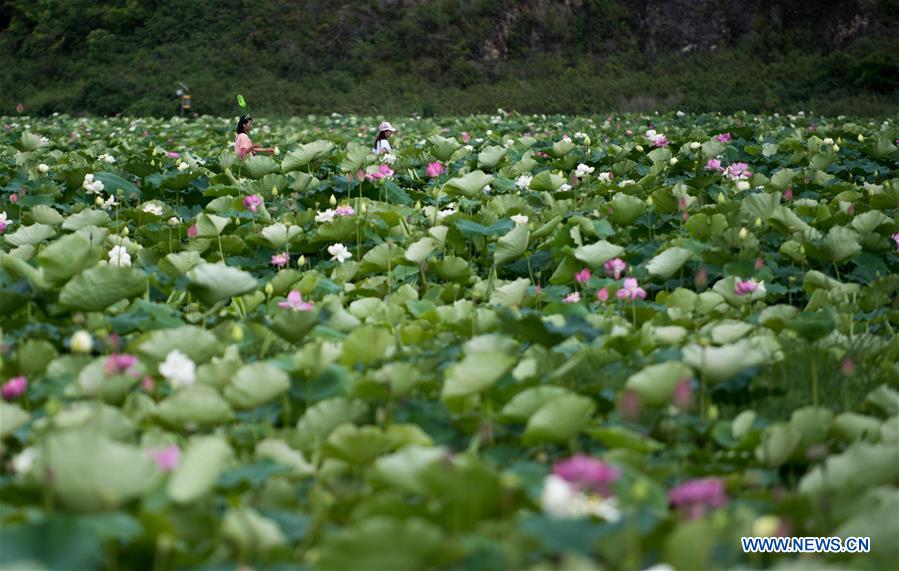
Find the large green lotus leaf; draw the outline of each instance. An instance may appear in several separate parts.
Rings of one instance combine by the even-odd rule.
[[[121,403],[132,387],[138,383],[144,368],[140,365],[135,366],[135,375],[127,374],[107,375],[105,371],[106,357],[99,357],[86,366],[82,368],[78,375],[76,384],[81,396],[96,396],[108,402]]]
[[[212,264],[204,263],[196,266],[187,273],[190,283],[189,290],[205,303],[212,304],[254,291],[258,286],[256,279],[249,273],[221,263]]]
[[[268,174],[275,173],[280,171],[280,166],[271,157],[259,155],[255,155],[244,159],[238,166],[240,174],[246,175],[253,179],[259,179]]]
[[[351,365],[359,364],[368,365],[389,358],[394,347],[395,340],[390,331],[384,328],[369,326],[363,326],[355,329],[344,339],[341,360],[344,364]]]
[[[213,238],[221,235],[224,230],[231,222],[230,218],[218,216],[214,214],[209,214],[203,213],[198,216],[196,221],[197,231],[196,237],[201,238]]]
[[[52,417],[52,428],[60,432],[71,432],[81,428],[97,432],[102,435],[118,441],[129,441],[138,430],[137,424],[127,416],[119,407],[106,405],[96,402],[78,401],[62,409]]]
[[[281,164],[281,171],[285,173],[300,169],[319,159],[323,159],[331,153],[334,147],[333,142],[322,140],[317,140],[302,145],[298,148],[286,154]]]
[[[141,496],[157,485],[161,475],[153,460],[145,450],[116,442],[96,432],[83,429],[51,434],[43,445],[41,463],[43,468],[52,471],[53,477],[46,484],[66,507],[79,511],[98,511],[112,509],[125,502]]]
[[[762,364],[767,361],[767,355],[756,347],[747,338],[736,343],[720,347],[703,347],[697,344],[690,344],[683,348],[683,356],[684,362],[695,370],[707,380],[713,382],[720,382],[728,379],[744,369]]]
[[[385,242],[369,250],[362,258],[359,270],[364,274],[379,272],[385,272],[401,263],[403,259],[404,252],[402,248],[394,244],[390,244]]]
[[[110,195],[116,195],[120,191],[126,195],[134,195],[140,198],[141,194],[140,189],[132,183],[113,173],[107,172],[99,172],[94,174],[94,179],[102,182],[104,186],[104,192]]]
[[[199,252],[193,251],[183,251],[181,252],[168,254],[163,259],[158,262],[158,269],[171,277],[177,277],[183,275],[202,262],[202,259]]]
[[[560,158],[566,155],[578,147],[569,139],[564,139],[554,143],[551,148],[551,152],[552,156],[556,158]]]
[[[429,466],[440,461],[446,457],[447,452],[446,448],[438,447],[408,446],[394,453],[378,458],[375,463],[375,473],[378,480],[385,483],[419,495],[427,495],[429,491],[427,486],[421,475]]]
[[[517,225],[515,228],[497,240],[496,248],[494,254],[494,262],[496,266],[501,266],[520,257],[526,252],[529,239],[529,231],[526,225]]]
[[[470,197],[474,197],[483,190],[483,188],[494,181],[494,177],[485,173],[480,170],[475,170],[463,176],[454,178],[449,181],[444,185],[444,189],[448,192],[455,192]]]
[[[617,193],[610,202],[609,205],[612,211],[609,217],[613,222],[621,226],[626,226],[632,224],[644,211],[646,206],[643,200],[635,196],[622,193]]]
[[[491,294],[490,299],[490,304],[495,304],[509,306],[521,306],[528,287],[530,286],[530,280],[526,278],[520,278],[516,280],[497,287]]]
[[[10,234],[5,234],[3,238],[7,244],[14,246],[31,245],[35,245],[56,235],[56,231],[50,226],[44,224],[36,223],[29,226],[21,226],[14,232]]]
[[[652,276],[658,277],[664,280],[669,278],[675,274],[692,256],[692,251],[676,246],[670,248],[659,254],[647,263],[646,268]]]
[[[301,234],[302,230],[299,226],[293,225],[288,226],[280,222],[278,222],[262,229],[261,234],[272,247],[278,249],[284,248],[288,242]]]
[[[836,327],[836,322],[832,314],[828,311],[819,311],[815,312],[803,311],[791,319],[786,325],[787,328],[797,333],[802,337],[810,341],[815,341],[824,337],[831,333]]]
[[[368,464],[382,454],[395,448],[396,441],[378,427],[370,426],[358,427],[350,422],[339,426],[330,434],[322,449],[324,455],[337,458],[352,464]]]
[[[276,463],[292,468],[292,475],[303,477],[310,476],[315,473],[315,467],[306,460],[302,452],[291,447],[288,443],[283,440],[272,438],[267,438],[255,446],[255,453],[257,460],[269,459]]]
[[[321,224],[316,227],[316,232],[319,239],[332,242],[344,242],[355,239],[356,233],[357,222],[355,217],[345,216],[336,218],[330,222]]]
[[[234,417],[234,413],[228,403],[219,393],[216,389],[210,386],[197,384],[177,391],[158,404],[157,415],[167,425],[182,429],[188,429],[195,427],[218,426],[231,421]]]
[[[282,308],[278,308],[275,315],[271,320],[269,324],[272,331],[289,342],[295,344],[300,342],[315,326],[318,322],[318,312],[313,310],[307,311],[295,311],[291,309]]]
[[[448,161],[453,154],[460,146],[459,142],[452,138],[446,138],[440,135],[433,135],[427,140],[431,143],[430,152],[434,157],[441,161]]]
[[[578,247],[574,253],[575,258],[583,262],[594,270],[601,268],[605,262],[620,256],[625,252],[624,248],[618,245],[612,244],[605,240],[601,240],[593,244]]]
[[[173,472],[168,482],[167,489],[168,496],[175,502],[181,504],[190,503],[202,498],[211,492],[219,476],[232,456],[232,451],[229,445],[222,439],[216,436],[202,436],[193,438],[181,462]]]
[[[429,236],[420,239],[409,246],[406,250],[404,255],[405,259],[415,264],[421,264],[425,262],[430,254],[437,248],[437,240]]]
[[[748,224],[754,224],[757,219],[766,222],[780,206],[781,194],[777,193],[756,193],[744,197],[741,203],[740,208],[741,218]]]
[[[290,387],[290,381],[287,373],[266,362],[258,362],[242,366],[226,386],[224,390],[224,397],[237,409],[250,409],[271,400],[287,391]]]
[[[38,264],[41,268],[44,276],[47,281],[54,284],[62,284],[74,275],[81,271],[88,262],[91,248],[90,240],[78,232],[65,236],[55,241],[45,248],[37,257]]]
[[[501,412],[502,416],[512,422],[524,422],[544,404],[554,399],[564,395],[573,394],[570,390],[562,387],[551,385],[542,385],[544,386],[531,387],[524,390],[514,396],[503,408]]]
[[[802,433],[791,424],[777,423],[767,427],[763,433],[761,441],[755,450],[756,459],[768,468],[776,468],[784,464],[793,454],[802,441]]]
[[[610,449],[621,448],[634,451],[643,454],[645,454],[665,449],[663,444],[645,435],[621,426],[607,426],[605,427],[595,427],[584,429],[590,436],[600,442],[606,447]]]
[[[341,162],[340,169],[342,172],[355,173],[362,168],[367,161],[370,154],[370,148],[366,146],[352,142],[347,145],[345,156]]]
[[[153,364],[162,363],[171,351],[178,350],[184,353],[197,364],[205,363],[221,351],[218,340],[212,332],[192,325],[187,325],[175,328],[156,330],[142,337],[138,341],[136,351],[143,361]]]
[[[65,219],[58,211],[51,207],[46,205],[41,204],[32,208],[30,212],[32,218],[34,222],[55,227],[63,223]]]
[[[367,407],[363,401],[352,400],[341,397],[336,397],[319,402],[307,409],[298,422],[295,438],[295,443],[305,450],[312,450],[325,441],[332,431],[341,424],[354,422],[363,416],[367,411]]]
[[[872,233],[880,226],[893,223],[892,219],[879,210],[871,210],[855,217],[852,221],[852,228],[862,234],[867,234]]]
[[[478,168],[483,168],[492,169],[496,167],[505,156],[508,151],[506,147],[495,145],[484,148],[478,155]]]
[[[775,331],[781,331],[788,325],[790,321],[798,315],[800,310],[795,307],[783,304],[779,304],[767,307],[763,310],[759,316],[759,323],[764,326]]]
[[[86,209],[78,213],[68,216],[62,226],[63,230],[73,232],[89,226],[104,227],[111,221],[108,213],[102,210]]]
[[[472,273],[472,271],[468,261],[463,258],[454,256],[448,256],[438,261],[432,261],[429,265],[440,278],[447,281],[460,282],[467,282]]]
[[[853,257],[862,251],[858,234],[849,228],[842,226],[836,226],[831,228],[823,241],[823,253],[828,261],[835,262],[843,262]]]
[[[83,311],[100,311],[121,300],[138,296],[146,293],[148,282],[148,276],[142,271],[133,268],[104,265],[98,265],[82,272],[67,282],[60,294],[59,300],[62,305],[68,308]]]
[[[628,378],[625,386],[638,394],[643,402],[651,406],[660,406],[669,402],[678,383],[684,379],[691,379],[692,371],[682,363],[674,361],[668,361],[662,363],[649,365]]]
[[[767,291],[760,287],[750,294],[738,295],[736,292],[736,284],[739,277],[731,275],[724,278],[715,283],[712,290],[724,298],[728,304],[734,307],[740,307],[755,301],[763,300],[767,296]]]
[[[505,175],[512,179],[516,178],[522,175],[531,173],[538,165],[537,161],[533,159],[532,154],[529,150],[522,156],[520,160],[504,171]]]
[[[861,498],[853,502],[853,515],[839,526],[834,535],[841,537],[845,540],[850,537],[861,537],[870,538],[871,553],[877,555],[885,562],[894,562],[899,561],[899,542],[895,541],[899,534],[899,490],[894,486],[883,486],[866,491]]]
[[[899,447],[891,444],[873,444],[862,442],[857,442],[841,453],[829,456],[824,462],[805,474],[799,484],[799,492],[804,495],[823,496],[839,495],[849,497],[880,485],[894,485],[899,477]]]
[[[872,441],[876,441],[880,439],[881,429],[881,424],[880,420],[873,417],[852,412],[843,412],[834,419],[833,428],[834,435],[840,440],[849,443],[865,440]]]
[[[777,171],[771,178],[769,184],[779,190],[785,190],[791,184],[797,173],[793,169],[785,168]]]
[[[448,543],[441,529],[426,520],[415,518],[401,520],[384,517],[372,517],[327,535],[321,544],[321,555],[316,567],[322,571],[346,571],[358,568],[363,561],[365,568],[373,570],[408,571],[436,568],[443,559]]]
[[[548,171],[542,171],[533,177],[529,186],[530,189],[537,191],[546,191],[551,192],[557,190],[565,181],[565,179],[559,175]]]
[[[17,405],[8,403],[4,400],[0,400],[0,438],[4,438],[29,422],[31,418],[28,412]]]
[[[416,367],[409,363],[403,362],[393,362],[387,364],[373,374],[374,379],[379,382],[390,385],[391,394],[395,397],[402,397],[409,393],[414,387],[422,376],[422,374]]]
[[[527,445],[542,443],[565,443],[578,434],[589,420],[595,409],[595,405],[592,399],[581,395],[571,394],[560,396],[541,406],[528,420],[523,436],[523,442]]]
[[[712,158],[716,157],[724,152],[726,148],[725,144],[718,141],[713,138],[702,145],[703,154],[705,158]]]
[[[487,389],[512,368],[516,361],[515,357],[503,353],[489,352],[479,352],[466,355],[462,361],[451,366],[447,370],[442,392],[442,399],[468,396],[477,394]]]
[[[42,147],[46,144],[42,139],[42,137],[29,131],[25,131],[21,134],[18,146],[23,152],[32,152]]]
[[[668,536],[665,541],[664,560],[675,569],[682,570],[696,570],[712,568],[712,554],[718,535],[710,517],[688,521],[680,522]],[[723,147],[723,144],[711,140],[707,145],[712,142]]]
[[[253,554],[265,554],[286,545],[287,541],[277,522],[262,516],[255,509],[244,507],[232,509],[227,512],[222,522],[222,536],[237,547],[241,554],[249,556]]]

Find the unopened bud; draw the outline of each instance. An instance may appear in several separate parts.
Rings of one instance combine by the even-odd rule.
[[[337,202],[337,201],[334,195],[332,194],[329,199],[329,203],[332,207],[336,206]]]
[[[231,332],[231,336],[235,341],[239,342],[244,339],[244,333],[243,329],[240,325],[235,323],[232,327]]]
[[[264,290],[267,296],[271,296],[273,293],[274,289],[271,283],[267,283],[264,289]]]
[[[306,259],[304,255],[300,255],[297,260],[297,267],[301,267],[305,266],[306,262]]]
[[[748,230],[744,227],[743,226],[739,232],[739,237],[741,240],[745,240],[748,236],[749,234]]]
[[[760,217],[757,217],[755,221],[755,226],[757,227],[761,227],[762,225],[762,221]]]

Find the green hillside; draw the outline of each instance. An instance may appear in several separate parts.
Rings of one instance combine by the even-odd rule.
[[[232,114],[234,93],[244,93],[260,113],[297,114],[328,112],[454,114],[505,108],[529,112],[591,112],[652,109],[777,111],[804,108],[828,114],[893,114],[899,109],[897,0],[808,2],[771,0],[733,0],[729,2],[590,0],[432,0],[311,0],[297,3],[286,0],[115,0],[99,3],[88,0],[7,0],[0,7],[0,113],[10,114],[21,100],[29,113],[46,114],[56,111],[99,114],[168,115],[177,109],[174,90],[180,80],[190,87],[197,113]]]

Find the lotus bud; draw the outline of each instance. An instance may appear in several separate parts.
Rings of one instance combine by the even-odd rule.
[[[769,515],[758,517],[753,523],[752,528],[752,534],[757,537],[772,537],[776,535],[780,526],[780,520],[777,516]]]
[[[744,227],[742,227],[739,232],[739,238],[742,240],[746,240],[749,234],[748,230]]]
[[[672,157],[669,161],[669,164],[672,165],[672,166],[677,164],[678,163],[678,159],[676,157]]]
[[[304,255],[300,255],[297,260],[297,265],[300,269],[301,268],[306,265],[306,259]]]
[[[95,199],[95,205],[100,206],[102,206],[104,202],[102,198],[99,196],[98,195]]]
[[[278,196],[279,194],[279,192],[276,186],[273,186],[272,191],[272,195],[274,196]]]
[[[690,143],[689,148],[692,150],[698,150],[701,146],[702,145],[698,142],[694,142],[696,141]]]
[[[129,228],[126,226],[122,229],[121,234],[124,236],[128,236],[130,233]]]
[[[757,227],[761,227],[762,225],[762,221],[760,217],[757,217],[755,221],[755,226]]]
[[[833,152],[837,153],[841,150],[840,149],[839,145],[834,144],[832,148]]]
[[[264,289],[266,295],[270,297],[273,293],[274,289],[271,283],[267,283]]]
[[[591,144],[591,140],[589,136],[585,136],[584,139],[584,144],[589,147]]]
[[[420,201],[416,201],[415,205],[415,209],[417,210],[421,210],[421,205]]]
[[[337,201],[334,195],[332,194],[329,199],[329,203],[332,207],[336,206],[337,202]]]
[[[859,142],[864,142],[865,138],[862,134],[859,134],[857,138]]]
[[[644,479],[640,479],[635,482],[632,488],[632,498],[638,502],[642,501],[648,498],[650,490],[648,485]]]
[[[642,145],[637,145],[635,148],[637,151],[642,152],[644,151],[644,147],[643,149]]]
[[[280,155],[280,149],[276,146],[274,149],[274,155],[276,156]]]
[[[235,323],[232,327],[231,332],[231,336],[235,341],[240,342],[244,339],[244,333],[243,329],[240,325]]]
[[[724,204],[725,202],[725,198],[723,193],[719,193],[718,195],[717,202],[721,204]]]
[[[71,336],[70,347],[73,352],[80,353],[90,353],[93,348],[93,339],[88,331],[80,330]]]
[[[651,196],[646,199],[646,204],[651,207],[654,203],[652,196]]]
[[[713,404],[708,407],[707,412],[709,420],[713,421],[717,419],[719,415],[719,411],[717,406]]]
[[[360,208],[360,212],[363,216],[364,215],[367,213],[367,204],[363,202]]]

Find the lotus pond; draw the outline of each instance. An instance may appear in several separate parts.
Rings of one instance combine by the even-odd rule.
[[[6,569],[484,570],[896,569],[899,564],[899,186],[895,122],[796,115],[523,116],[499,111],[495,116],[397,120],[392,154],[371,155],[376,118],[333,116],[257,122],[253,141],[278,148],[276,155],[236,159],[232,119],[103,119],[6,117],[0,120],[0,383],[0,564]],[[743,554],[741,536],[871,537],[869,554]]]

